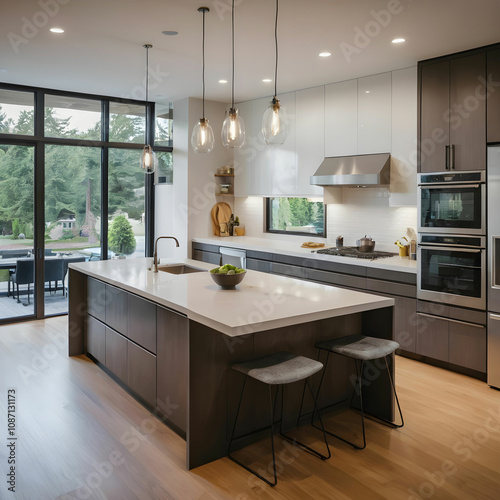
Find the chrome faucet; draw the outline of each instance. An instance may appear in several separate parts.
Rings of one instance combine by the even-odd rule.
[[[176,247],[179,247],[179,243],[177,239],[177,238],[170,236],[161,236],[156,239],[154,247],[153,268],[153,272],[156,273],[158,272],[157,248],[158,240],[163,239],[171,239],[175,240],[176,244]]]

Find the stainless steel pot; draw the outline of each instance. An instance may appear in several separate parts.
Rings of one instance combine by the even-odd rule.
[[[362,238],[361,239],[356,241],[358,251],[363,252],[370,252],[374,251],[375,245],[375,241],[370,237],[366,235]]]

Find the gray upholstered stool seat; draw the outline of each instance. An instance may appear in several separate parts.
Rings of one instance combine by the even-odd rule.
[[[384,357],[392,353],[401,346],[395,341],[359,335],[350,335],[322,342],[318,342],[315,346],[319,349],[326,350],[349,357],[362,360],[372,360]]]
[[[361,446],[354,443],[334,433],[327,430],[326,433],[339,439],[353,446],[358,449],[364,449],[366,446],[365,423],[365,414],[363,408],[363,392],[369,388],[363,388],[364,363],[381,358],[384,359],[387,371],[387,376],[398,407],[401,423],[400,425],[392,421],[377,417],[376,420],[391,427],[396,428],[403,427],[404,423],[403,416],[392,377],[388,362],[388,356],[392,355],[400,346],[397,342],[390,340],[366,336],[358,334],[354,334],[319,342],[315,344],[316,348],[327,352],[327,355],[321,381],[318,390],[318,395],[320,390],[326,370],[330,354],[337,354],[354,359],[356,370],[356,385],[355,390],[352,394],[349,405],[352,409],[352,404],[355,394],[358,396],[361,416],[363,442]],[[372,418],[368,414],[367,418]]]
[[[301,356],[294,355],[288,352],[279,352],[274,354],[243,363],[236,364],[232,366],[233,369],[259,381],[269,385],[277,385],[293,383],[304,379],[318,372],[323,368],[323,364],[317,361]]]
[[[316,398],[307,379],[322,370],[323,366],[321,362],[287,352],[279,352],[270,355],[233,365],[232,369],[245,375],[228,449],[228,458],[244,468],[271,486],[275,486],[277,482],[276,463],[274,447],[274,433],[273,428],[276,424],[274,418],[277,396],[281,385],[281,413],[279,433],[284,439],[323,460],[330,458],[331,454],[322,421],[317,405]],[[273,482],[258,472],[231,455],[231,448],[233,440],[245,437],[257,431],[253,431],[242,436],[235,437],[235,432],[244,392],[248,378],[252,378],[268,386],[269,390],[270,416],[270,430],[273,470]],[[282,424],[284,408],[284,396],[283,385],[305,380],[304,389],[308,387],[314,403],[314,409],[318,414],[324,441],[327,452],[326,456],[282,432]],[[272,394],[273,386],[277,386],[275,392],[274,399]],[[300,420],[302,405],[301,405],[297,422]]]

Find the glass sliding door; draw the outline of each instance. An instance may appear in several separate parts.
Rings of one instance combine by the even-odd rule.
[[[118,254],[127,258],[145,257],[145,187],[144,174],[139,167],[142,150],[122,149],[109,149],[108,186],[108,247],[110,254],[114,256]]]
[[[101,186],[101,148],[71,146],[47,145],[45,151],[45,316],[67,313],[68,263],[92,260],[100,260],[101,250],[100,238]]]
[[[25,145],[0,144],[0,301],[0,321],[12,318],[34,315],[35,300],[34,253],[34,147]]]

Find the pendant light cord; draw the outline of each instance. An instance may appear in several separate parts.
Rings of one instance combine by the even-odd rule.
[[[277,32],[278,28],[278,6],[279,0],[276,0],[276,4],[275,25],[275,77],[274,81],[275,85],[275,90],[274,97],[278,96],[277,95],[277,84],[278,62],[278,36]]]
[[[235,75],[234,66],[234,4],[234,0],[232,0],[232,100],[232,104],[231,108],[234,108],[234,73]]]
[[[203,119],[205,119],[205,15],[206,11],[205,9],[202,11],[203,15],[203,30],[202,51],[202,81],[203,93],[202,91],[203,96],[202,103],[203,111],[202,116],[203,114]]]
[[[148,103],[149,87],[149,47],[150,46],[146,45],[146,103]]]

